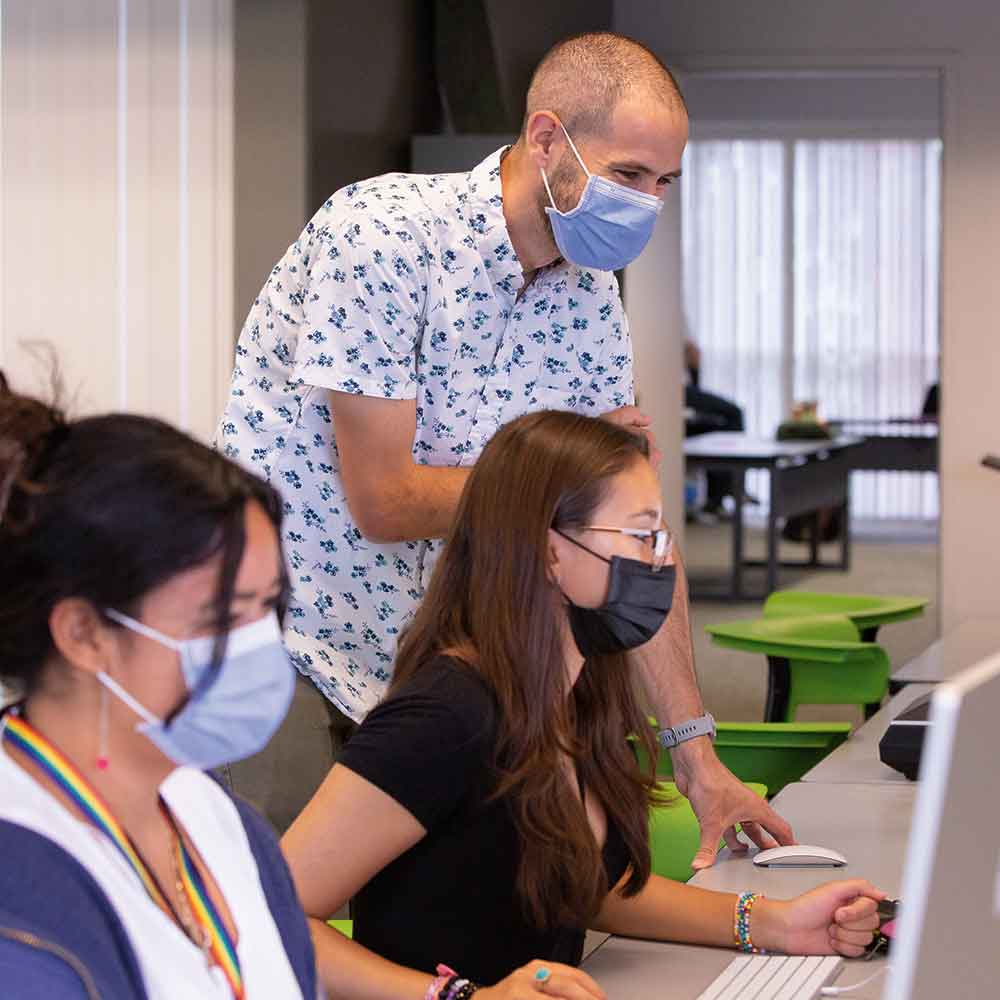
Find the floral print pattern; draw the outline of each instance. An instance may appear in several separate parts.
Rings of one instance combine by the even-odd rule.
[[[250,311],[238,342],[230,396],[217,432],[216,446],[275,485],[284,497],[284,545],[294,591],[285,625],[285,640],[295,664],[344,712],[358,721],[381,699],[389,682],[397,639],[419,603],[441,542],[435,539],[382,545],[364,538],[350,515],[342,480],[328,391],[416,401],[417,422],[412,451],[414,462],[442,466],[470,465],[500,425],[528,411],[549,407],[597,415],[633,402],[631,343],[614,275],[559,262],[538,272],[528,286],[507,232],[502,206],[499,150],[468,173],[435,175],[390,174],[350,185],[330,197],[275,266]]]

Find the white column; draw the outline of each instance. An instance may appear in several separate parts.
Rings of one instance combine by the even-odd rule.
[[[683,490],[684,477],[682,400],[683,394],[681,251],[681,199],[670,192],[649,244],[637,260],[627,268],[624,282],[625,302],[635,353],[636,390],[639,407],[651,416],[655,435],[663,456],[660,471],[665,517],[682,546],[684,529]]]
[[[232,0],[4,0],[0,58],[0,150],[0,364],[19,388],[44,391],[48,373],[33,360],[25,341],[44,341],[53,347],[69,393],[65,404],[74,415],[118,409],[156,414],[208,439],[225,399],[233,340]]]

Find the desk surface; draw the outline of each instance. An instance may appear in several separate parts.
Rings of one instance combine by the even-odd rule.
[[[936,683],[944,681],[965,668],[1000,651],[1000,619],[973,619],[958,626],[933,643],[922,653],[905,664],[892,675],[892,681],[910,684],[917,683]]]
[[[803,440],[779,442],[772,439],[758,438],[748,434],[733,432],[714,432],[686,439],[684,445],[684,458],[710,460],[730,460],[734,462],[772,464],[782,459],[810,458],[825,453],[837,451],[860,444],[861,438],[843,436],[828,440]]]
[[[849,738],[803,776],[802,782],[843,783],[909,783],[904,775],[882,763],[878,755],[878,744],[892,720],[920,697],[934,690],[934,684],[908,684],[869,720],[855,731]]]
[[[715,866],[694,876],[692,884],[705,888],[734,892],[753,889],[777,898],[786,898],[836,878],[865,877],[892,896],[900,894],[903,867],[916,791],[915,784],[838,784],[798,783],[787,786],[775,799],[776,809],[792,823],[799,841],[835,848],[847,857],[849,864],[845,869],[768,870],[755,868],[750,860],[723,851]],[[697,997],[735,956],[735,951],[641,941],[611,937],[586,959],[583,967],[603,986],[610,1000],[656,1000]],[[875,962],[848,962],[837,985],[859,982],[876,969]],[[851,996],[855,1000],[869,1000],[880,995],[884,982],[881,978]]]

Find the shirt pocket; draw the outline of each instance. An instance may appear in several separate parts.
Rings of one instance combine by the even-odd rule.
[[[575,350],[569,351],[561,348],[554,351],[546,351],[542,358],[535,386],[537,405],[541,407],[587,413],[594,405],[596,395],[593,375],[582,367],[581,359]]]

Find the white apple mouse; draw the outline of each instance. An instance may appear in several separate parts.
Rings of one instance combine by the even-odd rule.
[[[841,867],[847,865],[847,859],[837,852],[820,846],[799,844],[788,846],[780,846],[758,852],[753,858],[754,865],[762,867],[800,868],[825,867]]]

